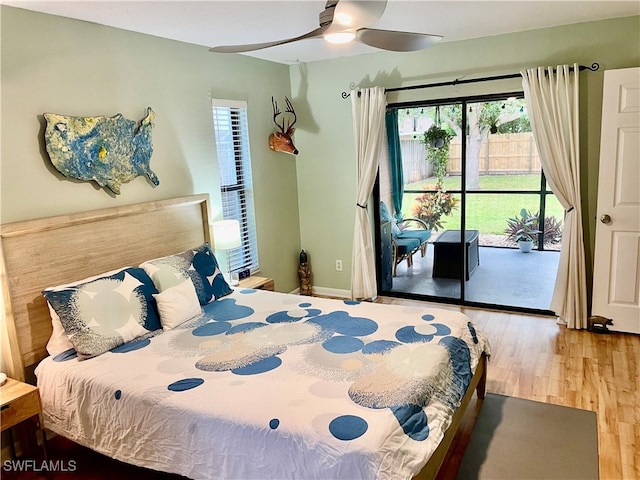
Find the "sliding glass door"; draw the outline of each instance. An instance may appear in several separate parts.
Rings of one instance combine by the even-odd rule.
[[[417,297],[453,303],[491,305],[525,310],[548,311],[557,268],[562,230],[563,209],[546,184],[528,119],[525,102],[521,94],[505,94],[389,107],[397,110],[404,182],[401,218],[418,218],[432,232],[424,257],[419,250],[396,264],[394,277],[380,293],[402,296]],[[379,195],[382,202],[391,207],[392,187],[387,183],[384,164],[381,168]],[[532,247],[531,252],[523,253],[524,244]]]

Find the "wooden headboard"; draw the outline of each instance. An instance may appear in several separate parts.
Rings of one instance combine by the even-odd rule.
[[[3,351],[9,376],[24,381],[26,372],[47,356],[46,346],[52,330],[48,307],[41,293],[45,288],[71,282],[126,266],[136,266],[146,260],[181,252],[207,241],[211,243],[209,224],[208,194],[201,194],[178,198],[5,224],[0,227],[0,269],[5,307],[7,335],[3,335]]]

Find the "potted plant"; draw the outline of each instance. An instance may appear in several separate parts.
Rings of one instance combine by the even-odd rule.
[[[437,179],[438,186],[443,186],[446,173],[447,164],[449,160],[449,147],[451,139],[456,135],[450,129],[441,127],[437,124],[434,124],[425,132],[419,141],[425,145],[427,154],[426,159],[434,165],[435,172]]]
[[[528,253],[532,250],[534,242],[533,237],[526,233],[522,233],[516,237],[516,240],[519,250],[524,253]]]
[[[453,135],[446,129],[441,128],[438,124],[433,124],[424,134],[422,143],[431,147],[440,149],[446,146],[448,147],[448,144]]]
[[[505,231],[508,235],[508,238],[515,240],[519,248],[522,252],[527,253],[531,251],[538,234],[542,233],[538,228],[538,215],[532,215],[530,212],[523,208],[520,212],[520,217],[516,216],[507,220],[508,225]]]

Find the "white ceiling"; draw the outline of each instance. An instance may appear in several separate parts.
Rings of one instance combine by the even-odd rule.
[[[151,0],[126,1],[112,0],[90,1],[79,0],[55,1],[0,0],[2,4],[91,22],[208,47],[221,45],[265,42],[289,38],[304,34],[318,27],[318,15],[324,8],[326,0],[280,0],[193,1]],[[640,15],[640,0],[627,1],[535,0],[487,1],[389,0],[383,16],[373,27],[377,28],[444,35],[443,42],[475,38],[561,25],[634,15]],[[245,54],[286,64],[352,56],[380,50],[358,43],[339,46],[326,44],[322,39],[311,39]]]

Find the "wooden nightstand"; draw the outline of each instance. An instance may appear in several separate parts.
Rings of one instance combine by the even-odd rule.
[[[46,434],[42,425],[42,408],[38,388],[34,386],[11,378],[7,378],[6,383],[0,386],[1,415],[0,420],[1,431],[7,430],[17,425],[26,420],[31,419],[35,419],[37,429],[41,431],[45,458],[47,458],[46,441]],[[10,429],[9,432],[11,441],[10,444],[12,456],[16,457],[15,447]],[[21,442],[30,443],[27,435],[20,435]],[[23,443],[22,446],[24,451],[27,445]],[[35,444],[31,446],[35,449]]]
[[[238,286],[242,288],[255,289],[259,289],[271,291],[274,291],[274,280],[271,278],[262,277],[258,276],[251,276],[247,278],[240,281]]]

